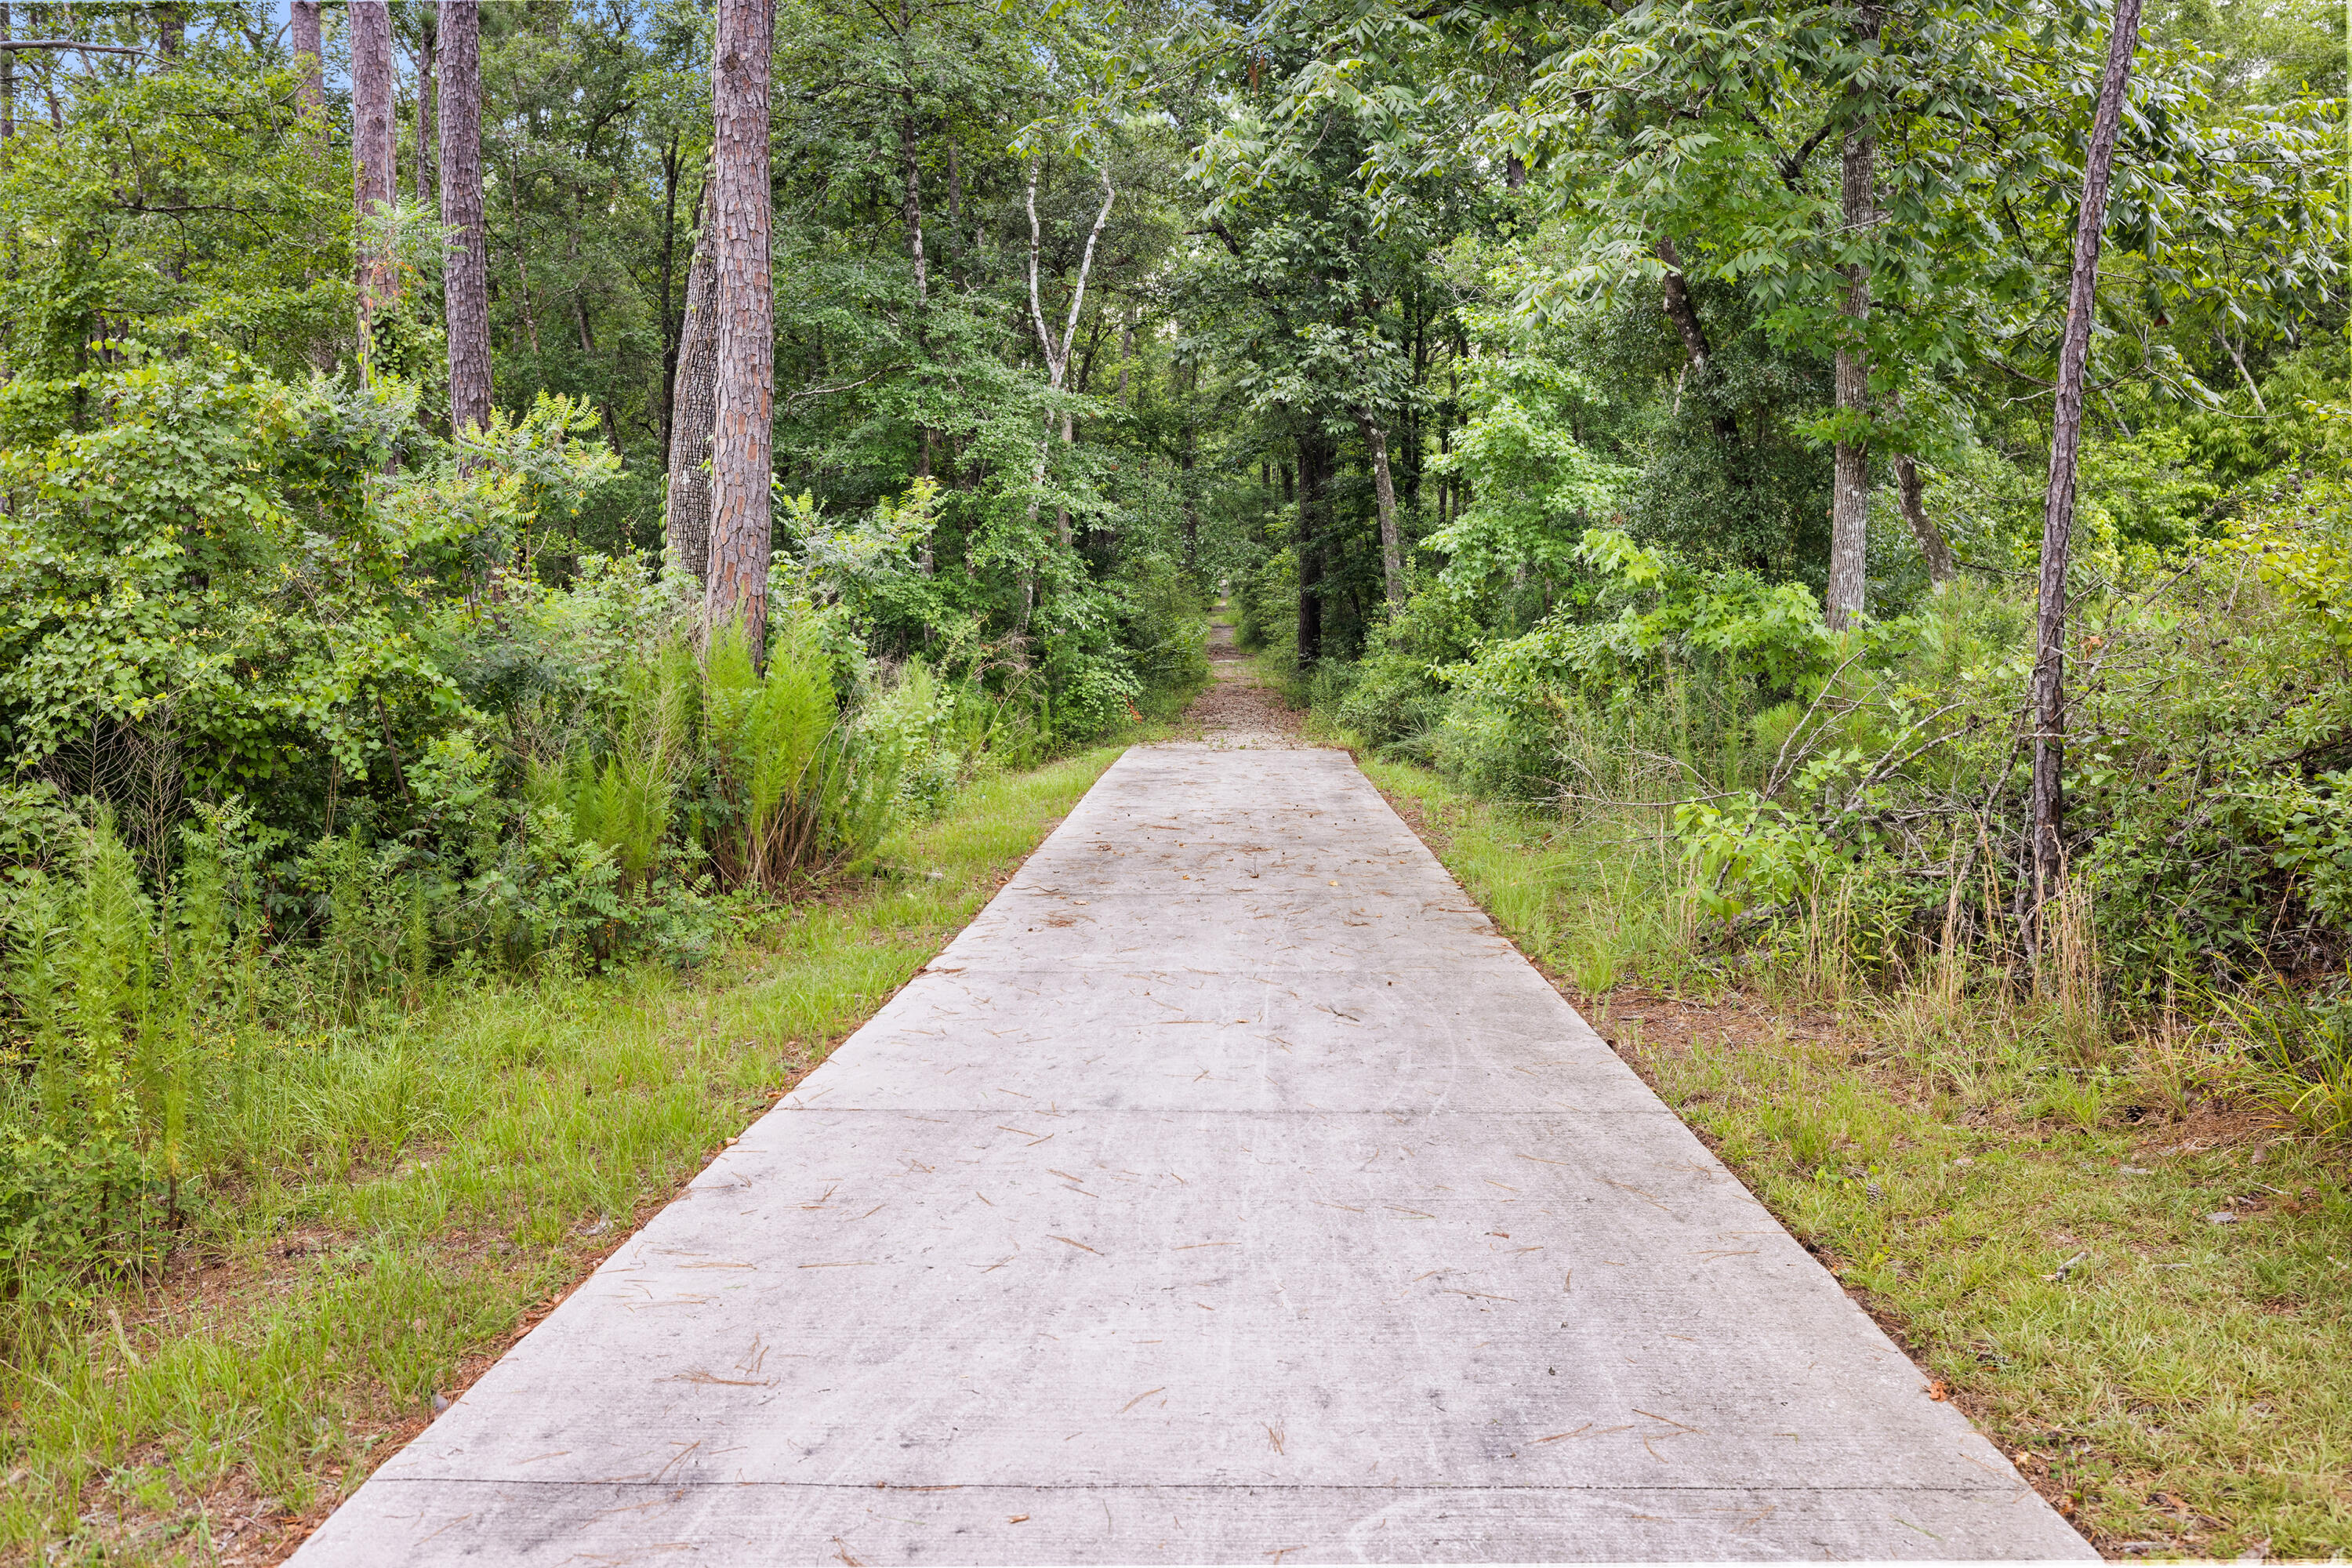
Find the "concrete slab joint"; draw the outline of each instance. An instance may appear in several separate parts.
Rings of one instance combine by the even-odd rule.
[[[1176,743],[1130,751],[943,953],[332,1517],[295,1559],[304,1566],[478,1562],[1247,1563],[1797,1559],[2084,1559],[2094,1553],[1799,1246],[1493,928],[1341,752]]]

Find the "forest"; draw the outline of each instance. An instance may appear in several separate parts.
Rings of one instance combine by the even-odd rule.
[[[2352,316],[2344,16],[2319,0],[1460,0],[1066,7],[1008,0],[5,0],[0,44],[0,1359],[97,1398],[128,1291],[324,1211],[304,1183],[388,1175],[467,1115],[380,1042],[519,997],[563,1019],[630,984],[687,984],[858,898],[932,898],[907,848],[1105,745],[1181,725],[1216,605],[1314,732],[1573,853],[1528,919],[1579,990],[1794,988],[1881,1007],[1962,1098],[2088,1126],[2167,1095],[2255,1106],[2337,1166],[2352,1121]],[[134,1420],[108,1469],[11,1436],[0,1462],[44,1466],[45,1500],[0,1509],[0,1542],[107,1540],[82,1492],[136,1494]],[[326,1444],[297,1422],[241,1475],[299,1513]],[[204,1459],[139,1507],[181,1520],[245,1460],[214,1429]],[[695,1120],[672,1152],[629,1157],[664,1181],[718,1123]]]

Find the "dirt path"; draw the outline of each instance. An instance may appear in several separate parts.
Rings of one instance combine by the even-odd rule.
[[[1277,693],[1258,681],[1252,673],[1245,656],[1235,647],[1234,626],[1213,619],[1210,624],[1208,649],[1213,683],[1193,703],[1186,717],[1201,726],[1203,742],[1223,748],[1300,745],[1301,716],[1289,709]]]

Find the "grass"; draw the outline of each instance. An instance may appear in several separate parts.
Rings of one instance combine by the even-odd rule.
[[[903,830],[884,847],[885,876],[768,918],[697,975],[650,966],[601,978],[521,984],[440,984],[412,1010],[386,1007],[359,1026],[283,1039],[239,1108],[247,1144],[273,1152],[208,1194],[160,1281],[94,1296],[60,1328],[12,1324],[16,1354],[0,1372],[0,1560],[127,1563],[271,1561],[550,1308],[597,1262],[912,975],[977,910],[1118,753],[1108,747],[1032,772],[976,782],[940,820]]]
[[[1426,769],[1368,761],[1364,766],[1482,906],[1578,1000],[1617,1048],[2095,1543],[2110,1555],[2326,1556],[2352,1552],[2352,1225],[2343,1145],[2299,1133],[2243,1062],[2174,1031],[2111,1032],[2088,1047],[2058,1010],[1992,1003],[1963,984],[1870,991],[1798,956],[1767,968],[1734,972],[1685,941],[1666,858],[1641,819],[1564,825],[1467,798]]]

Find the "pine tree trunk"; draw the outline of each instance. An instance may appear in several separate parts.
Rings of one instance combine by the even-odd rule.
[[[2096,276],[2113,154],[2139,26],[2141,0],[2116,0],[2106,65],[2087,155],[2056,392],[2039,581],[2037,658],[2032,683],[2036,731],[2030,803],[2037,910],[2057,892],[2065,870],[2063,835],[2063,644],[2067,603],[2067,570],[2088,348],[2096,300]]]
[[[706,189],[689,268],[675,386],[665,526],[665,553],[673,569],[690,575],[699,588],[707,579],[710,549],[710,477],[707,468],[711,451],[718,360],[716,232],[710,219],[710,199]]]
[[[478,0],[440,0],[440,150],[444,223],[452,228],[444,277],[453,436],[488,426],[492,405],[492,371],[489,339],[484,192],[479,132],[480,100]]]
[[[437,16],[428,12],[418,57],[417,112],[415,169],[415,196],[420,205],[429,206],[432,201],[432,182],[436,165],[432,135],[436,100],[437,40]]]
[[[1860,617],[1866,606],[1866,559],[1870,450],[1851,427],[1834,447],[1831,554],[1826,596],[1827,622],[1833,630],[1845,628]],[[1835,366],[1835,404],[1842,420],[1850,426],[1869,416],[1868,364],[1858,336],[1870,308],[1870,274],[1862,262],[1846,267],[1847,287],[1841,312],[1853,322],[1853,336],[1838,347]],[[1857,107],[1855,122],[1843,139],[1842,214],[1848,240],[1859,238],[1874,222],[1874,140],[1865,110]],[[1857,6],[1856,32],[1863,40],[1875,40],[1881,29],[1881,10],[1875,4]],[[1862,91],[1850,89],[1850,94],[1859,100]]]
[[[1369,410],[1359,412],[1359,420],[1370,454],[1374,482],[1386,600],[1391,612],[1402,607],[1405,596],[1401,546],[1396,516],[1396,501],[1384,429]]]
[[[354,200],[360,352],[363,374],[373,374],[373,322],[397,301],[398,277],[384,226],[396,200],[395,166],[396,132],[394,107],[392,42],[388,0],[353,0],[349,8],[352,65]]]
[[[320,0],[290,0],[289,12],[290,45],[298,75],[298,99],[305,111],[317,112],[323,110],[322,47],[320,19]]]
[[[714,214],[718,330],[715,412],[711,453],[711,529],[705,599],[706,630],[739,622],[756,660],[763,657],[770,556],[773,376],[770,108],[772,16],[768,0],[719,0],[714,44]]]

